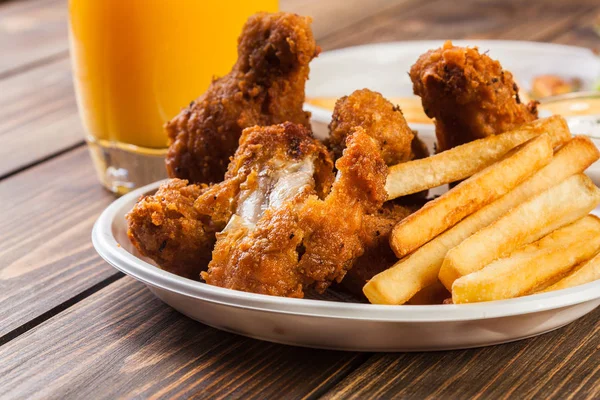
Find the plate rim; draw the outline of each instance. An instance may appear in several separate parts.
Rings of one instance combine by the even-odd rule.
[[[312,317],[394,322],[399,323],[438,323],[456,321],[466,321],[507,317],[563,308],[599,299],[600,295],[600,280],[575,287],[546,293],[530,295],[512,299],[480,303],[453,305],[381,305],[337,302],[322,300],[286,298],[245,292],[218,287],[184,278],[163,270],[131,254],[120,245],[113,234],[112,227],[116,218],[125,218],[120,214],[124,206],[133,202],[143,195],[156,190],[163,180],[139,188],[115,200],[101,213],[92,230],[92,244],[102,258],[118,270],[146,284],[168,291],[216,304],[271,313],[278,313]]]

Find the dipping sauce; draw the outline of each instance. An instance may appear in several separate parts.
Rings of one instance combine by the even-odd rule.
[[[541,100],[542,104],[539,104],[540,114],[558,114],[564,116],[568,123],[570,129],[573,134],[586,135],[591,137],[600,148],[600,92],[575,92],[569,94]]]
[[[573,98],[554,101],[544,102],[539,106],[539,110],[546,110],[554,114],[558,114],[565,117],[576,116],[581,116],[598,115],[600,118],[600,92],[597,97]]]

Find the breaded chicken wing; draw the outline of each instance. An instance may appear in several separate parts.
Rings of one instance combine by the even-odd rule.
[[[330,194],[323,201],[312,195],[300,208],[300,227],[303,233],[302,249],[303,253],[297,267],[310,281],[318,292],[323,292],[334,280],[340,282],[365,250],[362,232],[365,217],[381,208],[387,197],[385,182],[387,175],[387,167],[381,155],[378,142],[367,134],[365,130],[359,126],[348,136],[343,155],[336,161],[337,175]]]
[[[327,144],[333,152],[336,159],[340,157],[345,146],[346,139],[355,127],[359,126],[365,129],[366,133],[378,142],[384,160],[388,166],[394,165],[412,159],[411,150],[411,145],[414,135],[407,123],[400,109],[387,100],[380,93],[365,89],[355,91],[351,94],[337,100],[334,110],[332,120],[329,126],[330,130],[330,136],[327,140]]]
[[[414,93],[421,97],[425,113],[431,118],[435,118],[438,151],[442,151],[470,141],[504,132],[537,118],[536,103],[522,104],[518,94],[518,88],[511,73],[503,69],[499,62],[479,52],[477,48],[465,48],[453,46],[449,40],[441,48],[424,53],[412,67],[410,72]]]
[[[161,186],[154,195],[143,197],[126,216],[128,224],[128,236],[139,252],[155,261],[161,268],[178,275],[197,280],[200,272],[207,267],[215,241],[215,233],[223,228],[224,224],[214,223],[208,217],[197,212],[193,206],[195,201],[201,193],[207,190],[206,186],[200,185],[188,185],[187,180],[172,179]]]
[[[363,248],[360,238],[363,214],[378,209],[386,198],[384,186],[387,171],[376,142],[359,128],[349,139],[349,144],[342,158],[337,162],[338,174],[326,197],[333,176],[331,160],[324,146],[314,139],[308,130],[298,125],[284,124],[276,127],[258,127],[245,130],[238,150],[228,171],[226,181],[213,187],[229,185],[239,188],[232,204],[233,211],[225,229],[219,233],[209,268],[202,276],[207,283],[227,288],[277,296],[302,297],[309,286],[323,292],[333,280],[341,280],[356,258],[362,254]],[[266,162],[252,163],[244,161],[245,143],[250,141],[256,143]],[[207,191],[196,201],[196,209],[207,211],[214,208],[213,202],[218,200]]]
[[[288,121],[309,127],[309,114],[303,111],[304,89],[309,72],[309,63],[319,52],[310,28],[310,18],[287,13],[260,13],[248,18],[238,42],[238,59],[229,74],[213,81],[207,91],[165,126],[170,142],[166,163],[169,176],[186,179],[194,183],[220,182],[237,147],[242,129],[257,125],[271,125]]]
[[[231,162],[224,182],[215,185],[196,200],[196,208],[199,212],[210,213],[218,209],[219,218],[228,221],[225,229],[217,235],[217,240],[208,271],[202,274],[202,278],[210,284],[233,289],[266,294],[301,297],[304,280],[295,267],[298,262],[297,248],[302,238],[298,226],[297,206],[305,201],[310,195],[323,196],[329,189],[333,180],[333,164],[325,147],[313,138],[309,130],[301,125],[286,123],[281,125],[249,128],[244,131],[240,140],[240,146]],[[228,193],[223,198],[219,193]]]

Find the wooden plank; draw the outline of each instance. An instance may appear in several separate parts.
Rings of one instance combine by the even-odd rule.
[[[0,3],[0,55],[0,77],[14,73],[30,64],[34,64],[48,58],[68,58],[68,7],[67,0],[29,0],[25,1],[12,1]]]
[[[381,354],[375,355],[326,393],[324,398],[389,398],[393,396],[399,398],[470,398],[474,399],[501,398],[535,399],[564,398],[600,398],[600,307],[592,313],[562,329],[530,339],[508,344],[469,350],[425,353]]]
[[[158,300],[140,283],[126,276],[29,332],[0,348],[0,398],[7,398],[163,398],[187,398],[210,394],[210,398],[298,398],[317,393],[339,375],[347,372],[363,360],[365,356],[352,353],[307,349],[267,343],[218,331],[184,317]]]
[[[281,11],[292,12],[302,15],[307,15],[313,18],[312,30],[317,40],[328,35],[338,32],[344,32],[352,29],[353,25],[374,15],[385,12],[391,9],[409,9],[415,6],[415,4],[425,2],[422,0],[398,0],[394,1],[384,0],[371,0],[367,2],[363,0],[348,0],[343,2],[337,1],[307,0],[280,0],[279,4]]]
[[[360,44],[401,40],[447,39],[496,39],[541,41],[555,36],[573,24],[572,23],[596,8],[592,2],[581,1],[575,2],[537,0],[525,2],[518,0],[496,0],[492,1],[476,0],[457,2],[438,0],[408,10],[401,8],[381,13],[355,24],[351,30],[340,32],[321,38],[320,43],[323,48],[329,49]]]
[[[5,149],[12,149],[0,158],[0,176],[4,175],[54,154],[84,141],[83,128],[79,119],[73,88],[70,65],[68,60],[59,60],[8,78],[2,81],[2,90],[0,90],[0,138]]]
[[[100,282],[116,274],[115,270],[100,259],[93,248],[90,238],[92,225],[99,214],[115,197],[104,190],[97,179],[85,147],[83,147],[0,182],[0,322],[0,337],[32,320]]]
[[[600,5],[597,5],[595,11],[587,13],[580,18],[574,21],[569,28],[562,31],[559,35],[552,39],[553,42],[564,44],[588,47],[600,51],[600,32],[596,26],[600,26]]]

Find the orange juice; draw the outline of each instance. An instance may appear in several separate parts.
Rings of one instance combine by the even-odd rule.
[[[214,76],[221,76],[229,72],[237,57],[237,39],[247,18],[258,11],[277,12],[278,0],[70,0],[70,40],[74,79],[79,109],[86,133],[86,139],[100,180],[110,190],[121,195],[134,188],[167,177],[163,161],[168,141],[162,125],[206,90]]]
[[[221,76],[227,73],[235,62],[237,38],[247,18],[258,11],[277,11],[278,0],[220,0],[70,0],[71,48],[76,86],[81,115],[88,134],[98,139],[122,142],[150,148],[163,148],[168,144],[162,126],[192,100],[205,91],[214,76]]]

